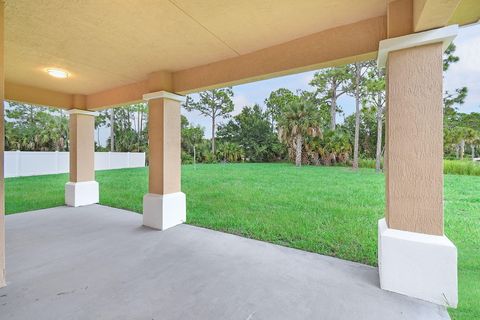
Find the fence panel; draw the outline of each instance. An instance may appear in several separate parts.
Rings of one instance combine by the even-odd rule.
[[[69,152],[58,152],[58,173],[64,173],[69,172]]]
[[[128,154],[129,153],[121,152],[112,152],[114,153],[110,153],[110,164],[109,168],[112,169],[127,168],[129,167]]]
[[[146,163],[146,154],[137,152],[138,153],[130,153],[130,167],[144,167]]]
[[[95,170],[107,170],[110,168],[109,165],[109,153],[111,152],[95,152]]]
[[[63,173],[69,172],[69,152],[40,152],[18,151],[5,151],[4,158],[4,163],[5,177],[30,176],[50,174]],[[145,153],[111,152],[95,152],[95,170],[103,170],[134,167],[145,167]]]
[[[19,167],[18,171],[20,176],[30,176],[46,174],[54,174],[59,173],[57,167],[58,160],[58,156],[57,152],[21,152],[19,159]]]

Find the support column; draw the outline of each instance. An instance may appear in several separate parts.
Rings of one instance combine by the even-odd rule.
[[[0,288],[6,285],[5,258],[5,224],[4,187],[4,1],[0,1]]]
[[[386,63],[387,85],[386,139],[385,158],[386,194],[386,207],[385,218],[379,221],[378,261],[381,287],[385,289],[447,306],[457,307],[457,249],[443,233],[443,77],[442,61],[443,53],[457,33],[457,25],[443,28],[381,41],[378,62],[382,68]]]
[[[181,140],[180,107],[185,97],[164,91],[160,91],[144,95],[144,100],[148,101],[149,119],[148,124],[149,146],[149,193],[143,197],[143,224],[149,227],[162,230],[178,225],[186,221],[186,201],[185,194],[181,192]]]
[[[70,146],[70,180],[65,186],[65,201],[66,205],[75,207],[85,205],[93,204],[99,202],[99,184],[95,181],[94,158],[94,129],[96,112],[77,109],[69,110],[70,117],[69,122]]]

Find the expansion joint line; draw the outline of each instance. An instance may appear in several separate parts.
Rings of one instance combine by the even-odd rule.
[[[192,16],[192,15],[187,12],[176,3],[175,4],[174,0],[169,0],[169,2],[186,15],[205,30],[219,41],[240,57],[240,53],[237,51],[226,42],[213,32],[210,30],[199,21]]]

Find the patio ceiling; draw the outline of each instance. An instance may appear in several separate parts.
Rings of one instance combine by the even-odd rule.
[[[316,0],[294,1],[288,0],[202,1],[180,0],[144,1],[89,1],[81,3],[61,0],[43,1],[18,0],[5,2],[6,99],[65,107],[96,108],[139,100],[142,94],[153,90],[148,75],[160,71],[159,89],[185,93],[207,88],[239,83],[373,57],[376,53],[379,41],[387,37],[387,3],[383,0],[350,1],[346,0]],[[409,10],[416,10],[416,29],[424,29],[446,24],[453,17],[456,23],[464,24],[478,18],[479,2],[454,0],[442,7],[432,6],[432,0],[414,1]],[[54,79],[44,71],[48,68],[60,68],[69,72],[69,79]],[[75,105],[73,95],[85,95],[84,105]],[[398,0],[406,3],[412,0]]]

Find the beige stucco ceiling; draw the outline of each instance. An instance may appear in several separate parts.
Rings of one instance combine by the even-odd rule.
[[[172,0],[179,8],[194,18],[224,41],[234,50],[240,54],[247,53],[298,38],[323,30],[375,17],[384,15],[386,11],[385,0],[340,1],[336,0],[309,0],[303,1],[281,0],[266,1],[252,0],[235,1],[215,0],[208,1]]]
[[[456,10],[452,16],[449,22],[451,24],[469,24],[478,22],[480,19],[480,0],[461,0]]]
[[[140,0],[136,1],[122,0],[97,0],[75,1],[53,0],[6,0],[5,9],[6,81],[69,93],[89,94],[145,79],[148,73],[160,70],[177,71],[234,57],[334,27],[386,14],[385,0],[340,1],[336,0],[306,0],[302,1],[282,0],[250,0],[236,1],[214,0]],[[71,73],[70,79],[56,79],[47,75],[44,70],[49,67],[63,68]]]

